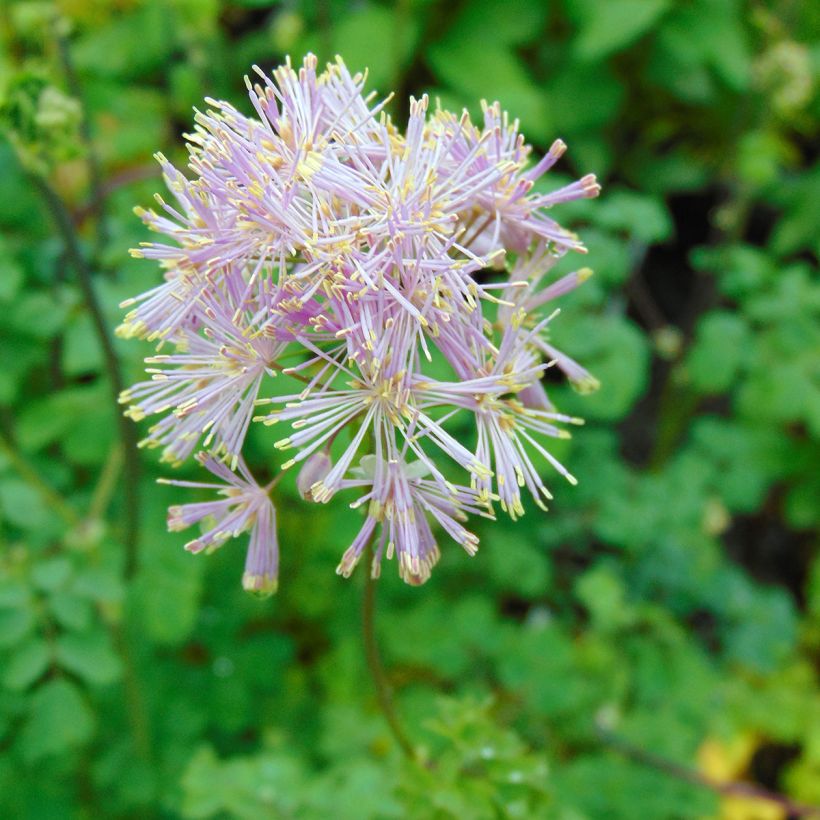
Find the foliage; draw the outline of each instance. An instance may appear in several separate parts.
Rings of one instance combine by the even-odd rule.
[[[746,779],[806,803],[820,804],[820,559],[817,547],[820,439],[818,157],[820,29],[809,3],[776,5],[725,0],[505,0],[268,3],[257,0],[15,0],[0,10],[0,307],[0,814],[13,817],[103,816],[482,817],[632,818],[788,816],[778,804],[725,797],[626,754],[611,737],[717,780]],[[515,527],[488,526],[474,560],[445,549],[439,573],[422,590],[408,589],[389,572],[379,581],[377,627],[405,729],[433,763],[429,769],[403,760],[378,711],[360,647],[360,577],[346,583],[331,572],[358,521],[338,504],[296,509],[293,478],[277,487],[283,563],[278,597],[260,602],[238,589],[242,550],[225,550],[205,563],[181,551],[183,537],[164,532],[164,508],[174,498],[153,480],[162,473],[151,453],[142,454],[138,571],[127,578],[123,456],[103,351],[74,265],[30,174],[43,174],[70,210],[109,329],[120,321],[119,301],[157,281],[155,266],[126,256],[146,235],[130,209],[160,188],[153,150],[184,161],[183,133],[204,96],[231,99],[248,111],[241,77],[254,61],[267,68],[310,49],[326,59],[338,50],[352,69],[370,65],[372,87],[433,96],[475,114],[481,97],[500,98],[541,152],[559,135],[570,145],[568,177],[596,170],[605,187],[601,200],[560,206],[560,221],[583,227],[595,278],[567,300],[555,339],[602,381],[599,393],[581,397],[562,384],[549,385],[559,407],[588,421],[560,453],[581,484],[559,488],[549,514],[532,509]],[[135,380],[145,348],[115,344],[127,381]],[[251,459],[264,470],[267,446],[251,434]]]

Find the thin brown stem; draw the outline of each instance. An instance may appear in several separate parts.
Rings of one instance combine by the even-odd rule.
[[[378,703],[394,738],[405,756],[411,760],[417,760],[418,756],[402,727],[397,715],[393,702],[391,688],[382,661],[375,632],[375,601],[376,581],[371,570],[373,551],[371,543],[366,549],[364,557],[366,571],[362,612],[363,638],[367,665],[374,684]]]
[[[119,397],[124,385],[119,361],[94,288],[92,268],[82,251],[71,216],[62,200],[44,178],[32,173],[30,179],[42,197],[56,225],[65,246],[67,259],[76,272],[80,288],[102,350],[104,362],[112,396],[112,403],[123,448],[125,474],[123,484],[125,500],[124,533],[125,557],[124,575],[126,579],[133,578],[137,568],[137,553],[139,533],[139,466],[136,427],[120,412]]]
[[[91,195],[90,209],[96,218],[96,256],[107,244],[109,233],[105,208],[106,198],[103,186],[103,179],[100,161],[94,144],[92,122],[89,107],[75,68],[68,36],[63,30],[66,22],[59,17],[54,24],[57,49],[69,91],[79,104],[81,113],[80,134],[85,148]]]
[[[698,771],[672,761],[636,746],[606,729],[598,726],[599,735],[605,745],[625,757],[643,765],[653,768],[669,776],[729,797],[738,797],[753,798],[770,802],[780,806],[790,817],[820,818],[820,807],[801,804],[784,795],[769,790],[756,784],[736,781],[717,781]]]

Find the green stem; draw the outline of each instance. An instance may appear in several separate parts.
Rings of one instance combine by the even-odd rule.
[[[123,664],[123,687],[126,705],[126,711],[136,753],[147,766],[153,767],[152,736],[148,709],[138,675],[138,670],[133,654],[130,641],[121,624],[115,623],[110,625],[113,639]]]
[[[120,364],[94,288],[92,269],[81,249],[70,214],[59,196],[44,179],[34,173],[29,176],[45,202],[63,240],[68,260],[76,272],[81,291],[101,347],[112,396],[112,401],[120,437],[123,443],[125,512],[124,530],[125,558],[124,575],[127,581],[134,576],[137,568],[137,551],[139,532],[139,467],[136,428],[119,410],[119,396],[124,387]]]
[[[373,552],[372,545],[368,545],[364,557],[366,570],[362,614],[363,638],[367,665],[375,687],[378,704],[397,743],[405,756],[411,760],[418,760],[417,753],[403,730],[394,707],[391,690],[381,658],[375,633],[375,598],[376,580],[372,574],[371,568]]]
[[[65,25],[65,20],[59,19],[54,23],[57,48],[69,91],[79,104],[81,113],[80,134],[84,144],[91,191],[91,211],[96,218],[96,254],[100,253],[107,243],[109,234],[107,220],[101,165],[94,145],[92,123],[89,107],[75,68],[68,37],[60,28]]]

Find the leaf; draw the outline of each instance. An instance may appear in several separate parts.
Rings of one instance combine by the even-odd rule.
[[[142,547],[142,569],[131,590],[138,608],[141,623],[151,638],[162,644],[172,644],[180,642],[189,635],[196,621],[202,589],[202,575],[205,569],[204,556],[195,556],[183,550],[179,537],[170,536],[154,537]],[[223,550],[239,547],[241,539],[230,541]],[[237,572],[237,590],[241,592]],[[159,511],[155,520],[160,520]]]
[[[517,45],[536,41],[547,21],[548,13],[548,6],[540,0],[473,0],[460,12],[451,25],[451,35],[463,40],[491,42],[507,45]]]
[[[93,610],[88,600],[74,593],[66,591],[55,593],[49,597],[49,606],[53,615],[60,625],[67,629],[78,630],[84,630],[89,626],[93,617]]]
[[[56,658],[60,665],[92,684],[103,685],[115,681],[121,673],[121,664],[111,645],[107,636],[102,630],[98,629],[93,631],[80,633],[75,632],[62,635],[56,642]]]
[[[87,386],[67,388],[61,391],[49,394],[30,403],[20,414],[17,426],[17,435],[20,446],[28,452],[34,452],[59,439],[78,422],[89,415],[99,419],[98,412],[107,405],[101,385],[95,384]]]
[[[23,757],[27,763],[32,764],[50,756],[62,754],[85,743],[91,738],[94,728],[93,716],[88,704],[76,684],[62,678],[46,681],[32,696],[27,719],[20,733],[19,743]]]
[[[5,520],[24,531],[44,533],[52,531],[60,524],[59,519],[49,510],[38,491],[22,480],[17,478],[10,477],[0,480],[0,509]]]
[[[65,586],[72,574],[73,570],[71,561],[64,557],[55,557],[37,563],[32,570],[32,580],[37,588],[44,591],[53,591]]]
[[[9,689],[20,691],[26,689],[41,676],[48,666],[51,656],[49,647],[45,640],[38,638],[22,645],[9,659],[3,673],[3,684]]]
[[[596,225],[613,230],[622,231],[630,238],[636,238],[648,245],[661,243],[671,238],[673,231],[673,223],[669,212],[660,198],[647,195],[624,189],[617,189],[607,192],[600,203],[596,202],[594,210],[591,214]]]
[[[301,762],[296,757],[270,752],[249,756],[220,760],[210,747],[202,746],[190,759],[181,782],[183,793],[182,816],[188,818],[206,818],[221,814],[245,820],[267,816],[299,816],[299,794],[303,775]]]
[[[718,393],[728,390],[734,381],[742,364],[747,356],[751,339],[751,332],[742,315],[717,310],[710,312],[701,318],[697,327],[695,341],[687,357],[686,366],[693,387],[700,392],[709,393]]]
[[[401,67],[412,56],[418,33],[418,25],[412,17],[400,18],[395,10],[369,3],[365,3],[345,13],[333,30],[333,47],[335,52],[342,54],[349,69],[353,72],[368,69],[369,84],[384,94],[390,91]]]
[[[42,341],[54,338],[64,326],[69,310],[69,305],[64,301],[46,292],[34,290],[30,292],[24,291],[21,297],[15,300],[14,310],[8,313],[5,320],[0,319],[0,323],[6,323],[23,337],[27,337]]]
[[[581,29],[574,43],[574,49],[579,58],[589,60],[602,58],[630,44],[650,30],[653,25],[667,10],[671,5],[670,0],[609,0],[605,3],[594,0],[585,0],[579,4],[579,12],[582,17]]]
[[[497,44],[452,37],[430,46],[426,56],[437,77],[447,82],[463,96],[471,109],[475,110],[480,100],[497,101],[521,120],[523,133],[529,140],[545,143],[553,138],[554,122],[550,114],[547,94],[529,76],[523,63],[511,52]]]
[[[595,64],[583,65],[568,62],[548,78],[546,85],[552,107],[561,112],[559,125],[561,133],[572,135],[568,140],[573,158],[576,150],[575,138],[583,136],[588,129],[598,129],[613,119],[620,108],[625,95],[625,89],[614,73],[605,66]],[[584,98],[586,105],[577,105],[577,100]],[[595,142],[600,144],[601,140],[596,137]],[[608,202],[610,192],[606,198]]]
[[[6,647],[13,646],[27,636],[34,626],[35,618],[30,605],[28,604],[15,609],[0,609],[0,647]]]
[[[603,566],[596,566],[582,575],[575,588],[578,597],[587,609],[596,627],[606,632],[630,623],[635,617],[625,599],[625,589],[622,581],[612,571]]]
[[[618,316],[574,316],[572,321],[559,319],[555,324],[554,343],[558,349],[581,362],[601,383],[600,389],[591,395],[578,396],[569,393],[561,398],[558,405],[584,417],[609,420],[621,418],[629,409],[646,388],[648,378],[649,348],[646,338],[631,321]]]
[[[90,315],[84,312],[68,322],[65,331],[62,348],[62,364],[64,372],[69,376],[75,376],[99,371],[102,366],[103,357]]]
[[[136,78],[153,70],[163,68],[169,60],[173,46],[174,27],[169,25],[168,10],[163,4],[154,0],[149,0],[143,3],[86,29],[73,47],[74,59],[80,71],[93,77]]]

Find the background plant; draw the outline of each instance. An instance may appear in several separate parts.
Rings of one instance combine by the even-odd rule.
[[[3,142],[0,146],[0,351],[0,540],[0,809],[12,816],[111,815],[234,816],[386,816],[749,817],[749,798],[686,781],[676,765],[716,781],[745,779],[804,803],[820,803],[820,701],[817,678],[820,631],[820,572],[816,539],[820,416],[817,154],[819,31],[808,4],[645,1],[335,3],[75,2],[8,2],[0,13]],[[113,401],[111,349],[125,382],[139,378],[140,345],[105,347],[101,330],[119,323],[118,302],[156,281],[152,264],[127,258],[126,250],[149,237],[130,211],[158,188],[154,149],[179,161],[192,110],[207,95],[245,105],[241,78],[253,61],[267,68],[308,51],[370,68],[372,88],[398,91],[397,102],[424,90],[454,109],[495,98],[521,117],[522,132],[542,151],[559,135],[571,146],[568,169],[599,171],[606,197],[562,207],[562,221],[582,227],[595,277],[567,300],[554,336],[602,380],[601,391],[583,399],[555,384],[559,407],[587,418],[587,429],[564,447],[580,486],[560,488],[550,514],[531,512],[513,528],[485,527],[482,550],[469,564],[452,549],[421,596],[387,574],[379,584],[378,627],[388,675],[409,735],[439,763],[431,772],[403,761],[379,716],[361,658],[359,594],[327,571],[361,523],[334,504],[280,517],[285,586],[273,602],[248,598],[234,583],[244,558],[227,550],[204,565],[182,552],[183,535],[167,535],[159,525],[178,492],[152,483],[160,471],[147,453],[134,468]],[[249,461],[265,465],[268,444],[251,433]],[[788,816],[783,804],[756,800],[773,817]]]

